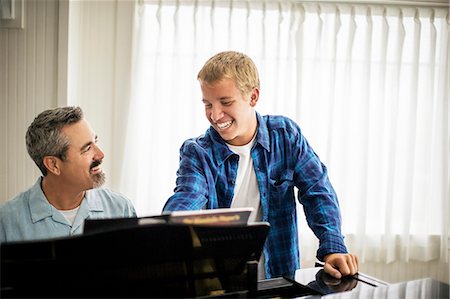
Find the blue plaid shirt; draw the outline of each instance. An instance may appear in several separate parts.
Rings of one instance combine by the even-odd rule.
[[[262,116],[257,113],[258,127],[256,141],[251,151],[254,167],[259,187],[262,210],[262,221],[268,221],[271,226],[264,248],[266,278],[288,275],[292,277],[296,269],[300,268],[296,209],[294,193],[294,187],[298,188],[298,198],[304,209],[308,224],[320,242],[316,257],[321,261],[325,255],[332,253],[347,253],[341,230],[341,218],[337,197],[328,177],[326,169],[303,136],[297,124],[288,118],[281,116]],[[217,132],[211,127],[200,137],[186,140],[180,150],[180,161],[174,193],[165,204],[164,211],[211,209],[230,207],[234,192],[239,157],[230,150]]]

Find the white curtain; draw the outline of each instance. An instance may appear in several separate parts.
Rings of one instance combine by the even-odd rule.
[[[159,214],[166,200],[173,192],[178,164],[178,150],[185,139],[203,134],[208,127],[203,111],[200,91],[196,77],[204,62],[213,55],[224,50],[235,50],[247,53],[259,67],[261,80],[261,96],[256,109],[263,114],[283,114],[296,120],[321,159],[328,166],[330,177],[339,197],[347,246],[364,261],[429,260],[446,260],[449,210],[449,138],[448,123],[449,105],[449,18],[447,9],[391,6],[303,3],[295,1],[268,1],[153,1],[141,2],[136,12],[134,69],[120,190],[132,198],[140,216]],[[312,259],[318,244],[301,215],[299,232],[303,258]]]

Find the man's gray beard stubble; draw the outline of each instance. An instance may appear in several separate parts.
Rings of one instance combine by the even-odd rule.
[[[95,174],[94,179],[93,178],[94,182],[93,188],[97,188],[102,186],[105,183],[106,179],[106,174],[103,172],[102,172],[98,174]]]

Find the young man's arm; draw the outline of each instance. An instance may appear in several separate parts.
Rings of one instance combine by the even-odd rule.
[[[206,206],[208,199],[208,187],[207,180],[204,169],[204,162],[196,150],[194,144],[191,142],[185,142],[180,150],[180,159],[176,182],[175,192],[167,201],[162,211],[191,210],[198,210],[202,209]]]
[[[317,254],[318,259],[325,262],[324,271],[337,278],[343,276],[355,274],[358,270],[358,261],[356,256],[348,253],[341,232],[341,218],[339,205],[337,196],[329,180],[326,167],[321,162],[303,136],[299,135],[298,143],[299,147],[298,160],[296,171],[299,183],[299,199],[303,206],[308,224],[319,239],[319,248]]]

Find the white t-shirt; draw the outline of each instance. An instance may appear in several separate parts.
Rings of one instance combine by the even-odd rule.
[[[255,142],[256,134],[248,144],[241,146],[235,146],[227,144],[230,150],[239,155],[238,169],[235,183],[234,196],[231,204],[231,208],[250,207],[255,208],[249,218],[249,222],[260,221],[262,218],[262,214],[260,196],[258,184],[253,165],[253,160],[251,156],[251,149]]]
[[[231,208],[248,207],[253,207],[253,211],[249,218],[249,222],[260,221],[262,218],[262,212],[259,189],[257,180],[253,165],[253,160],[251,156],[251,151],[256,139],[256,133],[252,140],[248,144],[241,146],[235,146],[227,144],[230,150],[239,155],[238,170],[235,183],[234,196],[231,204]],[[262,254],[258,266],[258,279],[264,279],[265,275],[264,262],[265,264],[264,254]]]
[[[70,224],[71,225],[73,225],[75,218],[80,206],[79,206],[75,208],[70,210],[57,210],[63,214]]]

